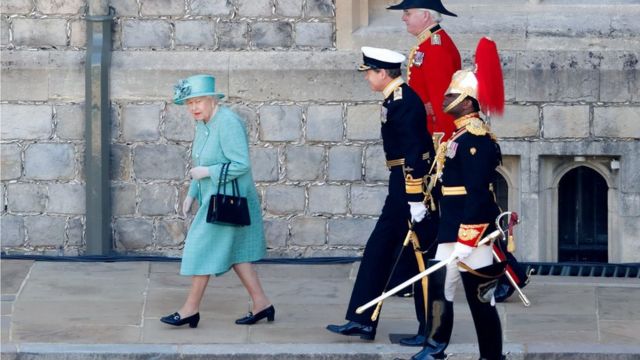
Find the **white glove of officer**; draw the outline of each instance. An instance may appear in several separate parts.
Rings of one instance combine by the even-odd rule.
[[[412,222],[417,223],[423,220],[426,214],[427,210],[426,206],[424,203],[420,202],[410,202],[409,201],[411,218]]]
[[[455,245],[454,250],[452,254],[452,256],[457,257],[458,260],[461,260],[467,257],[471,254],[474,249],[475,248],[464,244],[458,241]]]
[[[191,177],[191,178],[197,180],[201,179],[205,177],[209,177],[210,176],[208,167],[200,166],[192,168],[189,172]]]
[[[187,195],[184,201],[183,200],[182,210],[183,216],[186,217],[190,212],[194,199],[193,197]]]

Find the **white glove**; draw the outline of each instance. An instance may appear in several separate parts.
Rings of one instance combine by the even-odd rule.
[[[197,180],[201,179],[205,177],[209,177],[210,176],[208,168],[203,166],[199,166],[193,168],[189,171],[191,178]]]
[[[427,210],[426,206],[424,203],[420,202],[409,202],[410,208],[411,218],[412,222],[417,223],[423,220],[426,214]]]
[[[189,214],[193,203],[194,199],[193,197],[187,195],[184,201],[183,200],[182,211],[184,217],[187,217],[187,214]]]
[[[458,241],[455,245],[454,250],[452,254],[452,256],[457,257],[458,260],[461,260],[469,256],[475,248],[464,244],[459,242]]]

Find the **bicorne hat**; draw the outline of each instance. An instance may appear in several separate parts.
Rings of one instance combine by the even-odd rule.
[[[179,81],[174,87],[174,95],[173,100],[176,105],[183,105],[186,100],[191,98],[203,96],[214,96],[220,99],[224,97],[224,94],[216,92],[215,87],[215,77],[210,75],[195,75]]]
[[[441,0],[401,0],[400,2],[394,5],[388,6],[387,9],[392,10],[402,10],[416,8],[420,8],[433,10],[445,15],[457,17],[457,15],[447,10],[442,3]]]

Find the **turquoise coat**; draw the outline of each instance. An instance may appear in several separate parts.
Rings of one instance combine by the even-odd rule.
[[[186,238],[180,271],[181,275],[220,275],[228,271],[233,264],[256,261],[264,257],[266,250],[260,204],[252,175],[246,131],[240,118],[228,108],[219,105],[218,111],[208,123],[196,120],[196,129],[192,149],[192,166],[208,166],[210,176],[191,182],[188,194],[198,201],[200,206],[194,218]],[[216,193],[221,168],[223,163],[230,163],[227,180],[226,193],[232,193],[230,180],[237,179],[241,196],[247,197],[251,223],[249,226],[240,227],[207,223],[206,217],[211,195]]]

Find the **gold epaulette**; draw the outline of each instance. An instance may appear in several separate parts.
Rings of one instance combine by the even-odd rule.
[[[414,179],[410,174],[407,174],[405,178],[405,189],[407,194],[422,194],[423,192],[423,179],[421,178]]]
[[[481,119],[477,118],[474,118],[469,120],[465,127],[469,133],[470,133],[477,136],[482,136],[486,135],[489,131],[486,125]]]

